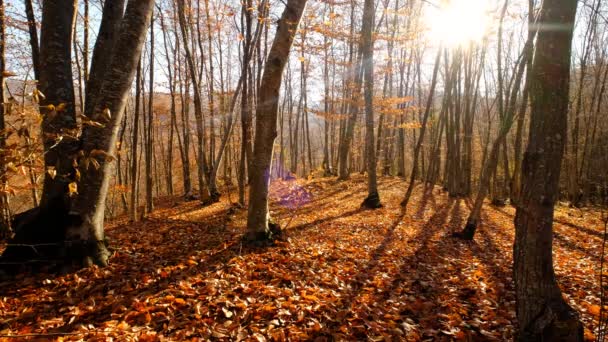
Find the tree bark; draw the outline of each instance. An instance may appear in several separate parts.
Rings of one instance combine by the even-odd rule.
[[[34,72],[34,76],[36,80],[40,80],[40,49],[39,45],[36,18],[35,18],[32,0],[24,0],[25,9],[26,15],[28,22],[28,29],[30,40],[30,45],[32,53],[32,61]]]
[[[565,301],[558,286],[553,267],[552,250],[552,228],[554,207],[558,194],[558,186],[567,130],[567,121],[571,48],[577,0],[545,0],[542,5],[538,37],[532,72],[532,82],[530,92],[532,106],[529,139],[522,166],[522,195],[516,211],[515,222],[516,234],[514,246],[514,276],[516,291],[516,303],[519,328],[517,341],[583,341],[583,329],[578,315]]]
[[[53,174],[45,172],[41,205],[45,206],[53,198],[62,198],[68,202],[68,184],[73,181],[74,171],[72,161],[76,156],[78,147],[75,141],[77,126],[75,110],[75,100],[71,59],[72,55],[72,33],[74,21],[76,4],[74,0],[51,0],[44,2],[41,27],[40,64],[40,71],[39,88],[46,97],[40,103],[43,117],[42,128],[43,143],[45,152],[44,161],[46,169],[55,168]],[[57,111],[61,104],[64,108]]]
[[[0,185],[0,240],[11,236],[11,215],[9,203],[9,198],[7,190],[8,180],[5,148],[6,150],[6,119],[7,109],[5,105],[5,89],[6,77],[5,79],[6,65],[5,53],[6,49],[6,34],[5,29],[6,25],[5,18],[5,5],[4,0],[0,0],[0,152]]]
[[[85,127],[82,133],[81,141],[82,165],[84,160],[94,158],[98,159],[99,167],[81,168],[82,177],[80,183],[81,192],[76,199],[73,208],[74,212],[80,215],[83,221],[80,231],[80,238],[89,243],[91,255],[87,257],[86,264],[93,262],[98,265],[106,265],[109,254],[104,242],[104,220],[105,204],[113,166],[109,157],[114,153],[119,126],[123,116],[127,96],[131,87],[146,37],[146,32],[150,23],[154,4],[154,0],[129,0],[114,51],[100,89],[99,97],[93,112],[92,120],[101,120],[105,123],[103,127],[91,126]],[[112,114],[109,118],[101,116],[106,109]]]
[[[124,12],[125,0],[116,0],[114,1],[105,1],[103,11],[101,22],[96,42],[94,47],[89,75],[86,85],[85,106],[85,111],[86,115],[91,115],[95,107],[104,78],[104,76],[107,71],[113,55],[114,48],[119,32]],[[89,67],[85,65],[85,68]]]
[[[362,202],[362,207],[373,209],[382,207],[378,191],[377,180],[377,158],[375,150],[374,127],[374,110],[373,106],[374,98],[374,72],[373,49],[374,44],[372,35],[375,14],[374,7],[374,0],[365,0],[364,6],[362,32],[363,60],[363,65],[365,78],[364,87],[364,94],[366,118],[366,143],[368,183],[368,197]]]
[[[274,237],[269,228],[269,211],[268,207],[269,175],[272,158],[274,141],[277,135],[277,118],[279,94],[282,81],[282,76],[294,38],[296,31],[306,4],[306,0],[288,0],[287,4],[279,22],[275,38],[268,56],[258,96],[256,115],[256,132],[251,174],[247,229],[245,240],[251,242],[266,241]]]

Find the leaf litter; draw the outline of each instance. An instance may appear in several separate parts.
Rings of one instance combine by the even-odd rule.
[[[227,199],[207,207],[173,198],[160,199],[157,211],[143,222],[129,223],[125,217],[108,223],[107,234],[115,247],[110,266],[103,269],[92,267],[73,274],[21,276],[16,280],[0,284],[0,341],[28,340],[45,341],[174,341],[191,340],[270,341],[331,340],[410,341],[500,341],[513,339],[515,326],[515,297],[511,273],[514,208],[487,205],[475,241],[467,242],[450,238],[451,233],[462,228],[471,204],[468,199],[451,198],[439,188],[425,191],[421,185],[417,187],[407,213],[399,205],[406,184],[402,179],[386,177],[380,181],[380,193],[384,208],[373,211],[359,209],[366,190],[365,179],[359,175],[346,182],[327,179],[277,181],[272,184],[271,214],[285,230],[285,239],[268,248],[249,248],[240,243],[246,221],[246,211],[234,208]],[[581,314],[585,327],[585,338],[591,340],[599,312],[599,261],[603,230],[599,210],[557,207],[554,231],[554,260],[558,280],[566,298]]]

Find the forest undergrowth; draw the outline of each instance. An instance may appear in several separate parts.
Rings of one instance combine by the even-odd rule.
[[[357,176],[346,182],[324,179],[273,182],[271,209],[272,216],[286,231],[282,240],[267,248],[247,248],[240,243],[246,224],[246,211],[230,204],[237,196],[224,196],[221,202],[203,208],[198,202],[184,202],[175,197],[157,200],[157,211],[146,220],[131,225],[125,216],[108,224],[107,233],[115,249],[108,268],[86,268],[74,274],[24,276],[9,282],[0,283],[0,341],[30,340],[45,341],[104,341],[110,338],[121,341],[243,340],[262,341],[302,340],[441,341],[460,340],[495,341],[512,340],[515,327],[515,300],[512,275],[513,208],[486,206],[475,241],[468,242],[452,238],[450,234],[463,228],[471,204],[469,200],[451,198],[438,187],[425,191],[420,184],[414,192],[408,211],[404,213],[399,206],[407,183],[397,178],[382,178],[379,187],[383,208],[373,211],[359,209],[366,189],[365,178]],[[599,312],[599,266],[603,229],[599,210],[557,207],[554,228],[554,263],[559,283],[568,302],[580,312],[585,326],[585,338],[591,341]]]

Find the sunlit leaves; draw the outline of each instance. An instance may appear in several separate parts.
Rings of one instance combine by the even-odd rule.
[[[359,211],[359,195],[367,190],[363,177],[354,176],[352,181],[336,183],[332,180],[278,181],[272,184],[271,207],[273,218],[287,228],[287,241],[263,250],[250,250],[239,243],[245,223],[245,211],[228,214],[228,201],[204,208],[194,202],[184,203],[176,199],[163,200],[155,214],[143,223],[110,222],[108,232],[117,249],[108,268],[89,268],[75,274],[40,279],[26,278],[7,287],[0,284],[0,315],[13,323],[0,334],[41,333],[60,329],[78,334],[65,336],[65,340],[138,340],[143,341],[203,339],[244,340],[312,340],[330,335],[337,340],[446,340],[467,341],[512,339],[515,316],[511,265],[513,208],[488,208],[475,243],[467,244],[448,238],[450,232],[461,227],[467,209],[464,200],[452,199],[438,189],[425,195],[421,188],[414,192],[411,211],[403,215],[398,205],[404,182],[386,177],[379,183],[388,206],[373,213]],[[594,259],[583,252],[595,253],[594,243],[602,241],[595,236],[559,223],[580,224],[565,208],[558,208],[556,216],[556,253],[557,275],[570,301],[576,304],[586,323],[585,338],[592,338],[591,323],[599,311],[595,290]],[[580,220],[588,222],[590,230],[600,232],[598,214],[591,211]],[[37,317],[37,326],[28,325],[32,317]],[[96,152],[96,158],[105,158]]]

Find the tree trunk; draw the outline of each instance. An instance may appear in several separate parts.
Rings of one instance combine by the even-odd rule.
[[[415,147],[414,154],[412,171],[410,177],[408,188],[404,198],[401,203],[401,206],[405,209],[407,206],[413,190],[418,171],[417,164],[419,157],[422,144],[424,140],[426,128],[432,105],[436,86],[440,62],[441,62],[441,57],[442,49],[441,46],[438,50],[436,58],[428,97],[426,105],[419,137]]]
[[[483,203],[488,193],[491,179],[491,174],[496,171],[501,145],[506,156],[505,141],[514,121],[516,112],[516,101],[522,81],[525,69],[528,64],[527,58],[533,55],[528,52],[533,51],[533,43],[534,35],[531,35],[526,42],[522,54],[522,58],[519,63],[510,96],[507,100],[505,108],[505,113],[502,115],[498,135],[492,146],[486,161],[483,165],[479,183],[479,187],[473,207],[469,216],[465,227],[461,233],[455,235],[467,240],[472,240],[480,220]]]
[[[129,217],[132,222],[136,222],[138,218],[137,214],[138,190],[139,192],[138,181],[138,164],[139,166],[138,151],[139,145],[138,141],[139,135],[139,127],[141,95],[141,89],[140,85],[141,79],[141,61],[139,61],[137,68],[135,86],[135,104],[133,114],[132,150],[131,153],[132,157],[131,170],[131,180],[130,205]]]
[[[84,156],[80,163],[84,165],[86,160],[97,159],[99,167],[81,168],[82,177],[80,183],[81,192],[74,203],[73,210],[80,215],[83,221],[80,231],[80,238],[88,243],[90,247],[90,254],[86,261],[87,265],[92,262],[98,265],[106,265],[109,254],[104,242],[104,221],[105,203],[111,176],[113,175],[110,157],[115,151],[118,130],[124,111],[127,96],[131,88],[152,14],[154,0],[129,0],[124,18],[111,60],[100,89],[99,97],[93,112],[92,119],[105,121],[104,127],[88,126],[84,128],[81,139],[82,143],[81,149]],[[107,109],[113,115],[108,118],[101,115]]]
[[[204,133],[202,111],[202,104],[200,92],[201,92],[200,85],[193,56],[188,43],[188,28],[185,16],[185,7],[184,0],[178,0],[177,3],[179,24],[182,36],[184,50],[193,88],[194,111],[195,115],[197,132],[197,148],[198,170],[199,194],[201,201],[209,198],[208,188],[207,188],[205,183],[206,171],[206,163],[204,143]]]
[[[277,117],[279,94],[283,71],[287,62],[296,31],[306,4],[306,0],[288,0],[287,4],[280,20],[272,47],[268,55],[264,73],[258,95],[256,115],[256,131],[251,173],[247,230],[245,240],[251,242],[270,240],[274,234],[270,232],[269,225],[268,193],[269,183],[269,175],[272,157],[274,141],[277,135]]]
[[[542,5],[540,23],[541,27],[546,27],[539,31],[532,73],[532,82],[530,92],[532,106],[529,139],[522,166],[522,191],[521,200],[517,207],[515,219],[516,234],[514,246],[514,277],[516,290],[517,314],[519,328],[517,341],[583,341],[583,328],[577,313],[569,306],[563,298],[554,273],[552,254],[552,229],[554,205],[557,199],[561,165],[566,137],[571,49],[573,31],[577,0],[545,0]]]
[[[7,189],[8,183],[8,179],[6,163],[6,152],[4,152],[6,147],[6,119],[7,109],[5,105],[5,80],[6,64],[5,53],[6,49],[5,14],[5,5],[4,0],[0,0],[0,150],[3,151],[0,155],[0,240],[11,236],[11,215],[9,203],[9,195]]]
[[[372,35],[375,14],[374,7],[374,0],[365,0],[364,5],[362,32],[363,65],[365,78],[364,92],[366,119],[366,143],[368,183],[368,197],[362,202],[362,207],[373,209],[382,207],[378,191],[377,180],[377,158],[375,150],[374,127],[374,110],[373,106],[374,88],[374,83],[373,40]]]
[[[75,12],[75,1],[71,0],[45,1],[43,8],[41,32],[40,59],[41,59],[40,70],[39,88],[46,97],[41,103],[41,114],[43,115],[42,132],[45,155],[44,162],[46,169],[55,169],[54,176],[45,171],[43,191],[41,205],[45,206],[52,198],[62,198],[67,201],[68,191],[68,184],[73,181],[74,170],[72,161],[76,156],[78,147],[71,138],[63,138],[67,135],[75,135],[77,128],[73,79],[71,59],[72,55],[72,34]],[[61,111],[56,110],[62,103],[64,107]]]
[[[154,107],[153,109],[154,101],[154,45],[154,25],[152,20],[150,27],[150,60],[149,71],[150,75],[149,82],[147,125],[145,147],[146,158],[145,162],[146,186],[146,204],[145,213],[149,214],[154,210],[153,195],[153,168],[152,161],[154,154],[154,136],[153,132],[154,122]]]
[[[111,60],[123,17],[124,12],[125,0],[116,0],[114,1],[106,1],[104,5],[102,17],[97,39],[94,47],[89,75],[86,85],[85,108],[85,114],[90,115],[94,109],[104,79],[104,75],[108,72]]]
[[[30,40],[30,44],[32,56],[32,61],[34,72],[34,76],[36,80],[40,80],[40,55],[37,26],[36,19],[34,12],[32,0],[24,0],[25,6],[26,17],[28,22],[28,28]]]

